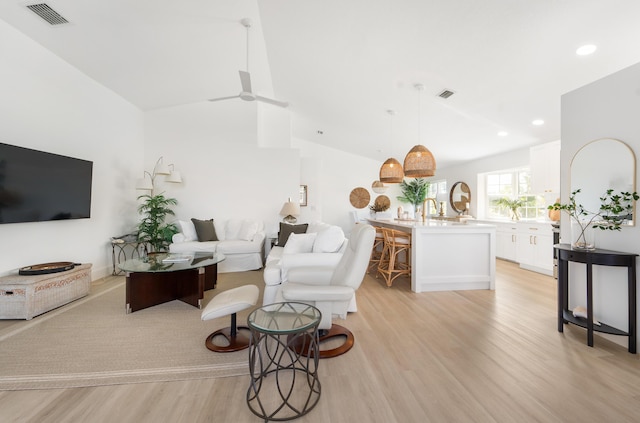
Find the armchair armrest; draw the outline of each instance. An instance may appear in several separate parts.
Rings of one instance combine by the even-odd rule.
[[[287,278],[288,282],[305,284],[310,285],[329,285],[332,276],[335,269],[334,267],[324,266],[306,266],[302,267],[289,268]]]
[[[353,288],[346,286],[334,286],[336,285],[320,286],[308,285],[296,283],[289,283],[282,286],[282,295],[285,300],[292,301],[348,301],[353,297],[354,293]]]
[[[251,241],[253,243],[263,244],[266,237],[266,235],[264,231],[258,231],[253,237]]]

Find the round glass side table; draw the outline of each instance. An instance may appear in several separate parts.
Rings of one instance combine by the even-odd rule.
[[[264,306],[253,311],[248,318],[248,326],[251,330],[249,353],[249,365],[251,381],[247,394],[247,402],[251,412],[267,421],[281,421],[292,420],[308,413],[318,402],[321,390],[317,372],[318,360],[318,327],[321,317],[320,310],[307,304],[292,302],[284,302]],[[303,348],[294,348],[302,344]]]

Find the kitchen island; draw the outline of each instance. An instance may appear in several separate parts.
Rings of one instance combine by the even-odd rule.
[[[404,220],[388,220],[366,219],[373,226],[388,228],[411,233],[412,237],[411,260],[411,289],[415,292],[455,290],[495,289],[495,273],[496,229],[495,225],[478,223],[448,221],[429,219],[424,221]]]

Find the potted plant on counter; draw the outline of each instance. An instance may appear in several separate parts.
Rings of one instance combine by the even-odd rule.
[[[504,197],[494,200],[494,204],[502,208],[508,208],[511,212],[511,220],[518,221],[520,217],[518,211],[518,209],[524,205],[524,203],[521,199],[515,198],[517,199],[506,198],[508,197]]]
[[[175,214],[171,207],[177,205],[177,200],[173,198],[168,198],[161,194],[156,195],[141,195],[137,199],[144,199],[143,203],[139,205],[138,211],[143,217],[137,226],[138,232],[138,240],[146,242],[150,244],[153,252],[159,252],[166,251],[171,241],[174,234],[178,232],[177,226],[172,223],[166,224],[165,220],[167,216]]]
[[[601,203],[598,212],[587,211],[582,205],[576,202],[576,195],[580,193],[582,189],[576,189],[571,194],[569,198],[569,203],[563,204],[557,202],[552,205],[548,206],[548,210],[558,210],[566,212],[572,219],[572,247],[580,249],[595,249],[595,244],[593,237],[593,229],[620,231],[623,224],[631,219],[633,215],[634,204],[640,197],[636,192],[620,192],[617,195],[613,189],[608,189],[604,195],[599,198]]]
[[[420,178],[416,178],[408,182],[404,179],[400,184],[402,195],[396,197],[399,201],[412,204],[414,208],[414,213],[418,214],[418,209],[425,201],[430,183],[424,179]]]

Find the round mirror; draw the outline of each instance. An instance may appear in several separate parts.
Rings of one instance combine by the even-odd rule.
[[[601,203],[599,198],[604,195],[608,189],[612,189],[616,192],[635,192],[635,155],[629,146],[620,140],[604,138],[592,141],[583,146],[573,157],[570,168],[570,180],[571,192],[580,189],[580,193],[576,195],[576,202],[582,205],[587,210],[591,212],[598,212]],[[634,225],[635,217],[626,224]]]
[[[450,203],[453,210],[460,214],[465,213],[469,209],[471,200],[471,195],[469,186],[464,182],[456,182],[452,187],[450,191]]]

